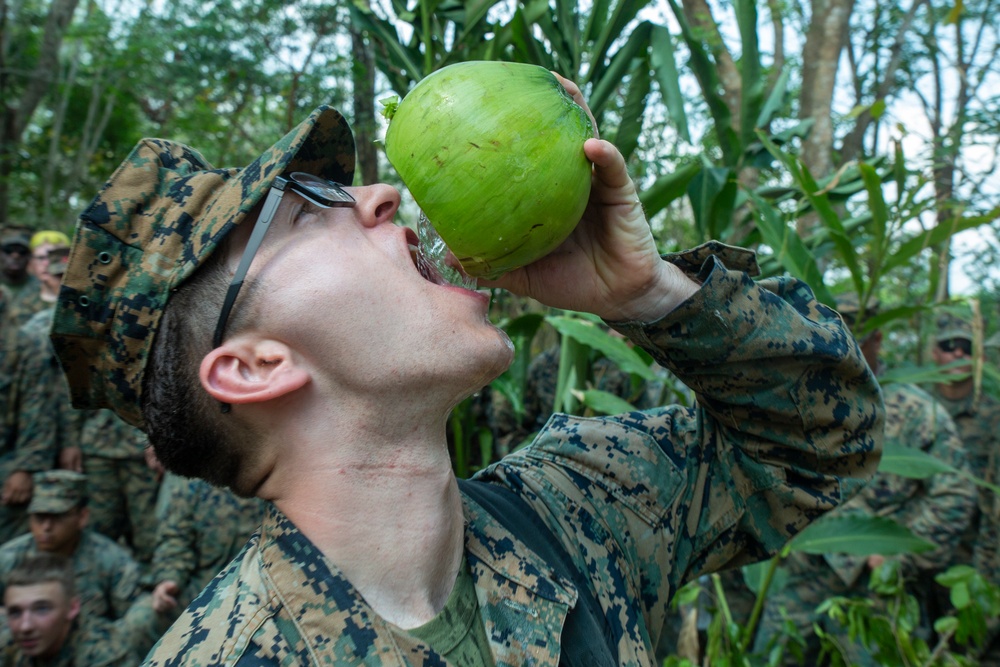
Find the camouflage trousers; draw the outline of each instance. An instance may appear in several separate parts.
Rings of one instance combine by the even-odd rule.
[[[83,461],[84,470],[87,476],[90,514],[89,525],[98,532],[114,540],[122,539],[131,547],[135,559],[146,569],[151,562],[156,543],[157,522],[155,512],[159,483],[158,475],[148,467],[142,458],[122,459],[85,455]]]

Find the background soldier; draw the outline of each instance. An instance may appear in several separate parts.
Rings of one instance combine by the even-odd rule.
[[[938,547],[932,552],[898,557],[911,584],[910,590],[923,609],[922,632],[928,633],[935,619],[927,617],[929,607],[933,608],[928,594],[933,576],[955,562],[953,551],[973,512],[975,489],[958,474],[941,472],[921,481],[880,472],[859,495],[834,512],[840,516],[859,514],[890,518]],[[817,623],[838,640],[850,664],[877,665],[878,656],[872,656],[858,643],[851,643],[845,631],[833,621],[816,613],[816,607],[832,596],[869,597],[868,583],[871,571],[882,564],[886,558],[879,555],[862,557],[831,553],[820,556],[794,552],[784,563],[789,578],[783,588],[768,595],[756,641],[756,651],[764,652],[782,624],[783,610],[806,641],[804,660],[786,651],[787,665],[817,664],[820,647],[813,626]],[[916,447],[959,469],[967,469],[964,451],[956,426],[943,408],[928,394],[913,384],[893,383],[883,387],[886,410],[885,446]],[[878,374],[881,364],[879,357],[883,337],[881,331],[873,330],[859,341],[867,362]],[[858,313],[857,298],[844,297],[837,302],[844,320],[855,332],[861,329],[854,321]],[[876,306],[865,310],[867,317],[876,314]]]
[[[228,489],[216,487],[202,480],[183,478],[167,474],[175,479],[171,482],[165,480],[164,486],[169,488],[165,515],[160,524],[157,547],[153,560],[153,574],[156,585],[153,592],[153,604],[156,611],[177,614],[237,555],[260,524],[267,504],[258,498],[244,498],[237,496]]]
[[[65,557],[55,554],[36,554],[27,558],[6,576],[3,598],[7,613],[7,624],[13,642],[2,650],[0,664],[4,667],[127,667],[140,664],[142,654],[123,623],[114,623],[90,617],[82,610],[80,600],[75,591],[73,567]]]
[[[68,557],[72,564],[83,611],[89,617],[112,619],[122,618],[140,594],[139,567],[124,547],[86,527],[89,513],[86,503],[86,478],[82,474],[65,470],[54,470],[35,474],[33,498],[28,508],[31,532],[0,546],[0,578],[5,576],[27,557],[42,552],[59,554]]]

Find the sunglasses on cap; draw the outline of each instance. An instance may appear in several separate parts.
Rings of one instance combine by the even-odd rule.
[[[972,351],[972,343],[970,340],[962,338],[953,338],[938,342],[937,346],[941,351],[949,353],[960,350],[966,355],[971,355]]]

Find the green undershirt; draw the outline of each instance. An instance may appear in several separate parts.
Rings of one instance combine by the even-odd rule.
[[[492,655],[482,619],[479,613],[479,605],[472,576],[464,556],[458,578],[444,608],[429,622],[407,632],[430,646],[454,667],[494,667]]]

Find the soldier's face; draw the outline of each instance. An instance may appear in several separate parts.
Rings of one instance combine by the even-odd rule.
[[[39,513],[33,513],[29,515],[29,525],[38,550],[49,553],[56,553],[70,557],[78,544],[87,519],[87,509],[77,508],[64,513],[57,514]]]
[[[62,584],[56,581],[31,585],[7,587],[4,597],[9,628],[14,641],[25,656],[36,658],[52,658],[59,652],[71,629],[73,621],[79,613],[79,598],[68,598]]]
[[[0,246],[0,258],[3,262],[3,271],[9,275],[23,275],[27,270],[31,255],[29,248],[17,243]]]
[[[961,364],[943,371],[950,375],[968,376],[972,371],[971,341],[957,338],[942,341],[934,346],[931,353],[937,366],[945,366],[963,360],[968,360],[969,364]]]

